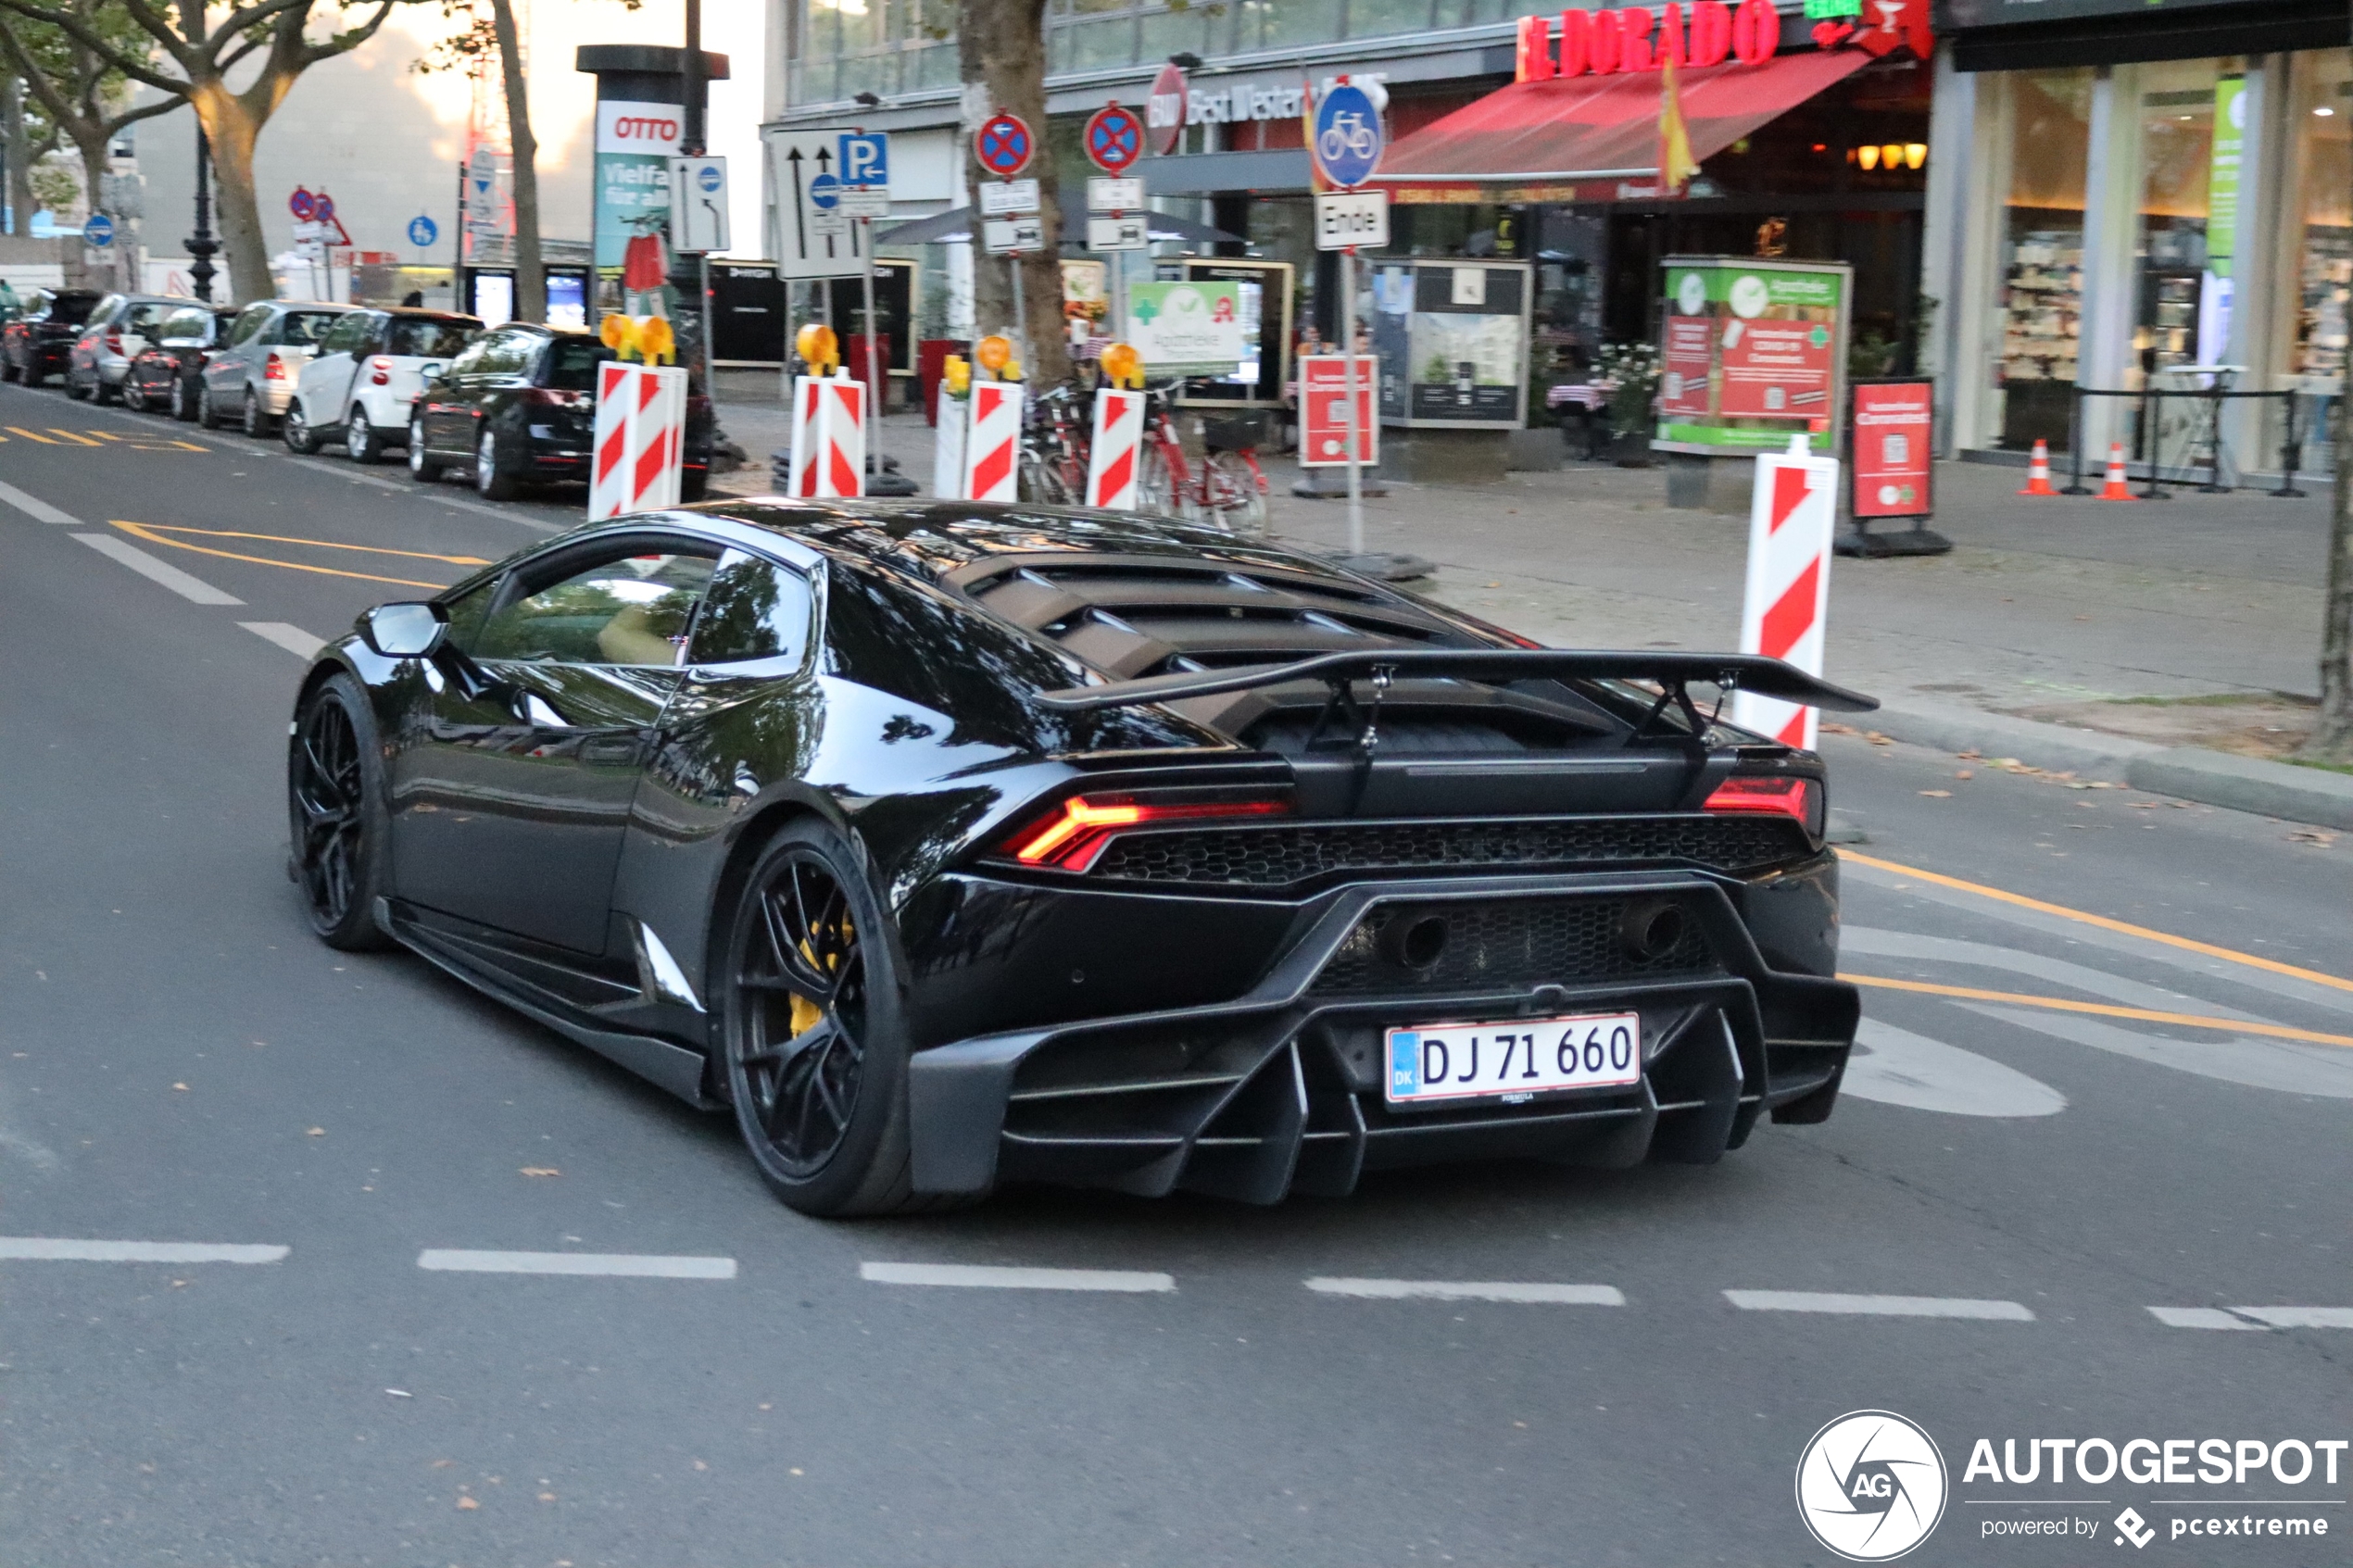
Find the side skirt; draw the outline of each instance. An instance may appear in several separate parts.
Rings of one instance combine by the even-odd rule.
[[[377,923],[394,938],[441,970],[481,992],[585,1047],[701,1110],[724,1109],[703,1093],[707,1060],[702,1053],[646,1035],[617,1031],[587,1022],[559,999],[489,964],[468,947],[444,938],[415,921],[402,917],[390,900],[378,900]]]

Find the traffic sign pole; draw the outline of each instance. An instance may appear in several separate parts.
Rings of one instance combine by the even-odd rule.
[[[1359,371],[1355,338],[1355,248],[1350,245],[1341,254],[1342,293],[1341,306],[1344,370],[1346,388],[1344,424],[1347,457],[1346,469],[1349,552],[1360,557],[1365,550],[1362,500],[1361,449],[1357,384]]]

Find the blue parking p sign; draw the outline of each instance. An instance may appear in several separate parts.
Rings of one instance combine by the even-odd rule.
[[[844,186],[868,188],[887,188],[888,184],[888,136],[883,133],[846,133],[840,137],[837,178]]]

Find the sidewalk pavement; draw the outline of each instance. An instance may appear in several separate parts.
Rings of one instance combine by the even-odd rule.
[[[2334,827],[2353,828],[2353,777],[2277,762],[2309,731],[2317,679],[2328,523],[2326,484],[2307,479],[2302,500],[2248,492],[2130,504],[2018,497],[2021,473],[2001,466],[1940,463],[1937,528],[1957,545],[1946,557],[1838,559],[1832,571],[1826,675],[1882,699],[1869,727],[1888,736],[2055,771],[2126,779],[2139,786]],[[1737,646],[1747,520],[1667,508],[1664,471],[1575,462],[1556,472],[1506,474],[1482,486],[1440,486],[1388,481],[1388,495],[1365,501],[1365,547],[1414,554],[1437,563],[1435,575],[1405,586],[1554,646],[1720,648]],[[1291,462],[1267,457],[1272,533],[1282,542],[1327,551],[1347,546],[1345,503],[1293,497]],[[766,455],[789,440],[783,409],[775,404],[727,403],[721,419],[754,461],[720,486],[745,495],[767,488]],[[932,433],[918,415],[891,415],[884,421],[880,445],[928,491]]]

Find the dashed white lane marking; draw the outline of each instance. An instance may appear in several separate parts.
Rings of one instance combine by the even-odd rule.
[[[208,1244],[21,1237],[0,1237],[0,1260],[28,1261],[264,1264],[281,1261],[290,1254],[289,1247],[270,1245]]]
[[[2263,1332],[2267,1325],[2241,1319],[2232,1311],[2216,1308],[2189,1308],[2153,1306],[2146,1310],[2161,1323],[2169,1326],[2183,1328]]]
[[[1304,1280],[1305,1288],[1316,1294],[1370,1299],[1425,1299],[1445,1301],[1480,1301],[1510,1303],[1624,1306],[1627,1299],[1618,1288],[1604,1285],[1527,1282],[1466,1282],[1317,1276]]]
[[[245,602],[114,536],[93,533],[77,533],[69,536],[126,566],[183,597],[201,605],[237,606]]]
[[[0,483],[0,499],[40,522],[69,526],[83,526],[79,520],[40,499],[12,486]]]
[[[1135,1293],[1163,1293],[1176,1290],[1175,1279],[1165,1273],[1124,1271],[862,1261],[860,1277],[874,1283],[930,1286]]]
[[[2264,1326],[2273,1328],[2317,1328],[2353,1329],[2353,1307],[2290,1306],[2250,1307],[2239,1306],[2227,1309],[2228,1312],[2241,1318],[2255,1320]],[[2158,1309],[2150,1309],[2164,1321],[2166,1312]],[[2207,1323],[2186,1324],[2175,1326],[2214,1326]]]
[[[412,480],[405,483],[370,473],[341,469],[322,458],[297,459],[298,466],[320,469],[333,472],[349,482],[407,495],[437,506],[477,513],[545,533],[560,533],[566,525],[543,521],[512,509],[458,498],[441,493],[438,486],[425,486]]]
[[[1792,1291],[1729,1289],[1722,1293],[1735,1307],[1747,1311],[1781,1311],[1831,1314],[1952,1318],[2022,1322],[2034,1322],[2034,1314],[2022,1304],[2003,1300]]]
[[[288,622],[239,622],[242,627],[305,659],[313,658],[325,641]]]
[[[2067,1098],[2054,1088],[1987,1057],[1866,1017],[1857,1026],[1856,1050],[1842,1079],[1842,1092],[1877,1102],[1947,1114],[2004,1118],[2040,1117],[2064,1110]]]
[[[454,1249],[425,1249],[419,1254],[418,1266],[426,1271],[549,1275],[576,1275],[729,1280],[736,1276],[736,1261],[727,1257],[592,1254]]]

